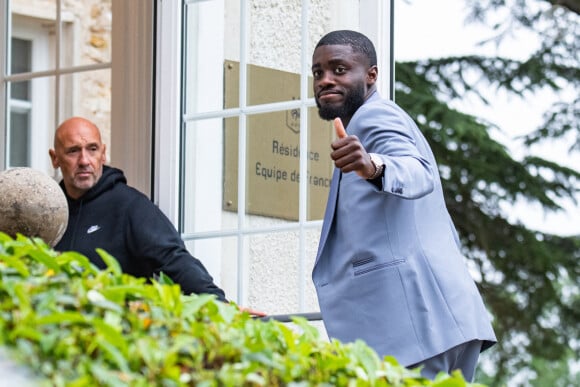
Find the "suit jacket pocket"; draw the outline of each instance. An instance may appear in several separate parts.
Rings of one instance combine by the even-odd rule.
[[[379,270],[384,269],[395,267],[405,262],[405,259],[398,259],[386,262],[377,262],[376,257],[368,257],[366,258],[358,259],[352,262],[353,271],[355,277]]]

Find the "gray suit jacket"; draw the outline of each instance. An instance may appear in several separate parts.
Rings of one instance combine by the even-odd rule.
[[[466,267],[455,229],[444,203],[442,188],[434,156],[424,137],[410,117],[395,104],[374,93],[354,114],[347,128],[347,133],[357,135],[367,151],[379,154],[386,165],[381,190],[353,173],[343,174],[335,167],[317,255],[312,275],[326,329],[330,337],[346,342],[362,339],[381,355],[394,355],[402,365],[411,365],[441,353],[457,345],[476,339],[484,341],[483,350],[496,341],[487,311],[476,286]]]

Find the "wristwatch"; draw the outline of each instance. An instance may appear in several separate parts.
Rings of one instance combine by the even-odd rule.
[[[382,175],[384,168],[384,163],[380,157],[380,156],[374,153],[369,153],[370,158],[372,163],[375,168],[374,174],[370,176],[367,180],[373,180],[377,178]]]

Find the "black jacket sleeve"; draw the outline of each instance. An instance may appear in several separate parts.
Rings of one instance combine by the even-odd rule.
[[[215,284],[211,276],[200,260],[192,256],[187,250],[178,232],[170,221],[161,210],[146,197],[138,195],[135,199],[128,212],[126,242],[133,256],[140,260],[148,261],[141,263],[150,265],[154,275],[162,272],[169,277],[176,283],[180,285],[185,294],[193,293],[198,294],[208,293],[213,294],[220,300],[226,302],[225,292]]]

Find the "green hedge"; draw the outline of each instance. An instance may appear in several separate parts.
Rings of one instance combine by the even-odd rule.
[[[163,276],[152,284],[122,273],[116,260],[105,252],[98,251],[109,267],[105,270],[98,270],[83,256],[75,252],[58,254],[41,240],[19,236],[14,239],[0,232],[0,346],[10,349],[18,361],[28,365],[41,378],[56,386],[343,386],[477,386],[465,382],[459,372],[451,376],[442,374],[434,382],[421,378],[417,370],[407,370],[389,356],[382,360],[363,342],[346,344],[321,338],[317,330],[301,318],[294,319],[294,328],[279,322],[254,319],[246,312],[240,312],[236,305],[222,303],[209,296],[183,296],[179,287]]]

